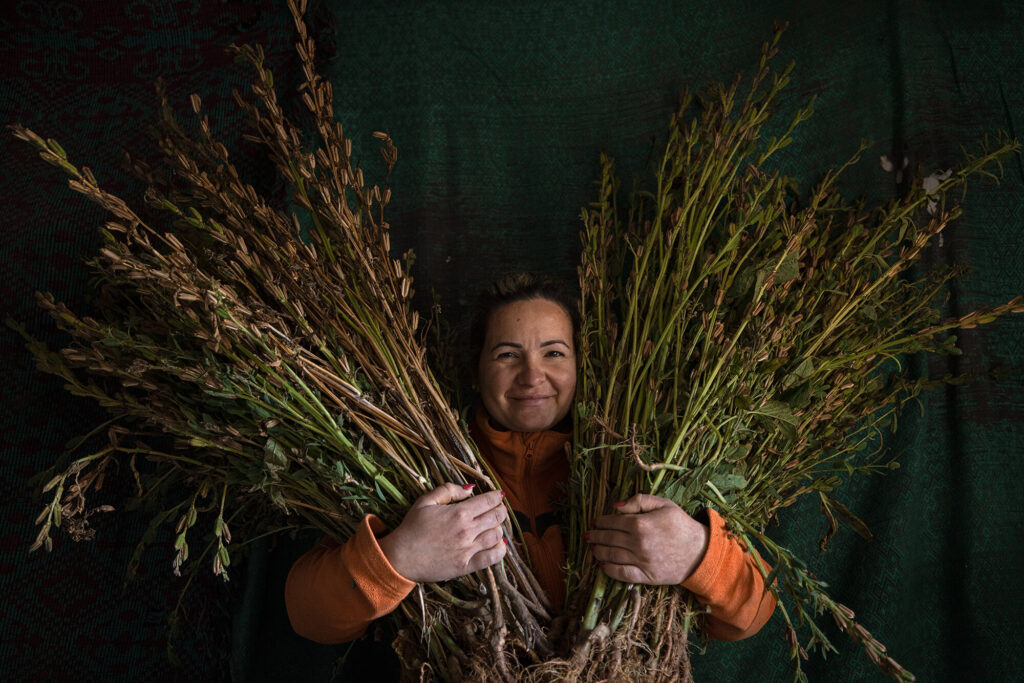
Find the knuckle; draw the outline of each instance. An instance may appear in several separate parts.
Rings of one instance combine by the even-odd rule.
[[[635,568],[631,568],[625,572],[627,582],[631,583],[646,584],[650,582],[641,570]]]
[[[495,549],[482,551],[476,554],[470,564],[471,568],[469,571],[474,571],[492,566],[498,562],[503,558],[505,553],[504,548],[500,549]]]
[[[642,534],[638,534],[634,541],[633,545],[636,552],[644,554],[650,552],[652,544],[651,539],[649,536]]]

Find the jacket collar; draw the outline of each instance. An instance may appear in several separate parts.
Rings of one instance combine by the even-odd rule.
[[[473,434],[478,446],[497,473],[503,480],[521,480],[528,465],[533,476],[543,475],[547,471],[565,466],[567,458],[565,448],[571,438],[571,421],[567,418],[551,429],[538,432],[518,432],[506,429],[495,423],[481,404],[476,411]]]

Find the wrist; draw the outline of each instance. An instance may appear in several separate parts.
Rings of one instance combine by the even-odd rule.
[[[376,540],[384,558],[394,571],[398,575],[407,580],[415,582],[415,579],[410,578],[401,553],[401,544],[393,531]]]
[[[698,521],[691,518],[690,535],[692,546],[695,550],[680,582],[682,583],[691,577],[698,569],[706,556],[710,541],[710,528],[706,525]]]

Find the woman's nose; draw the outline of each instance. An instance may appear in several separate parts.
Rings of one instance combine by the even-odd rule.
[[[528,386],[532,386],[541,382],[543,378],[543,373],[537,362],[529,358],[523,360],[516,380],[521,384]]]

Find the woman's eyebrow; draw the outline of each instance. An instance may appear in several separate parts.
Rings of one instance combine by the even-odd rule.
[[[523,348],[522,344],[517,343],[513,342],[503,341],[492,346],[490,350],[493,351],[498,348],[504,346],[509,346],[515,348]]]
[[[519,343],[507,341],[502,341],[492,346],[490,350],[493,351],[502,346],[506,346],[518,349],[523,348],[523,345]],[[555,339],[553,340],[549,340],[541,343],[539,347],[544,347],[557,344],[561,344],[567,348],[571,348],[568,343],[560,339]]]

